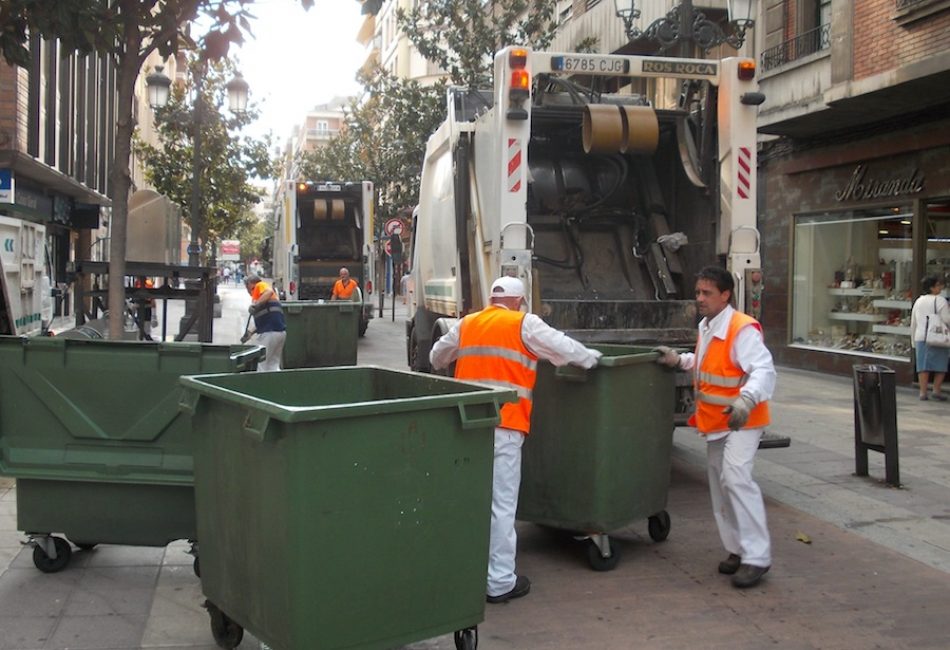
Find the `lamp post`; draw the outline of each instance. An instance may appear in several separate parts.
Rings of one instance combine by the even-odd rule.
[[[202,145],[202,129],[206,107],[203,93],[208,61],[202,56],[196,65],[194,73],[194,101],[191,119],[193,156],[189,214],[191,223],[190,241],[187,250],[189,267],[199,267],[201,248],[199,236],[203,229],[204,220],[201,208],[201,179],[203,172]],[[163,66],[156,66],[155,71],[146,77],[149,101],[152,108],[157,109],[167,105],[171,81],[163,72]],[[243,113],[247,108],[249,86],[238,71],[235,77],[226,84],[229,110],[234,113]],[[211,342],[211,306],[207,305],[207,324],[199,320],[199,340]],[[182,319],[181,330],[183,336],[194,320],[192,313],[193,301],[187,300],[185,306],[185,315]],[[213,288],[216,279],[213,273],[210,279]],[[203,301],[199,300],[199,312],[204,311],[205,307],[201,307]]]
[[[655,20],[643,31],[635,24],[641,13],[634,0],[615,0],[615,14],[623,21],[625,33],[629,40],[647,39],[658,42],[660,46],[659,51],[663,52],[678,44],[681,46],[680,56],[689,56],[690,43],[695,44],[705,51],[724,43],[738,49],[744,44],[746,30],[754,26],[755,22],[752,18],[754,0],[728,0],[728,29],[724,30],[720,24],[709,20],[704,13],[694,8],[692,0],[682,0],[664,16]]]

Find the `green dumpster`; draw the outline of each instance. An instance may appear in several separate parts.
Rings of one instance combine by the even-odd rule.
[[[187,390],[181,408],[191,413],[195,437],[195,479],[198,532],[202,547],[201,578],[216,641],[224,648],[239,644],[245,627],[274,649],[323,648],[389,648],[455,630],[457,647],[472,648],[484,613],[492,480],[493,434],[501,402],[514,401],[514,392],[432,376],[366,366],[295,370],[256,376],[224,375],[181,378]]]
[[[293,301],[282,303],[286,322],[287,334],[283,351],[282,368],[286,369],[354,365],[357,361],[357,347],[361,310],[361,303],[346,301],[319,302],[315,301]]]
[[[646,348],[617,345],[592,345],[604,354],[597,368],[587,371],[574,367],[557,368],[547,363],[539,364],[530,434],[522,450],[522,478],[517,519],[589,536],[588,558],[594,570],[612,570],[619,560],[618,549],[606,534],[642,517],[648,519],[650,537],[659,542],[669,533],[669,516],[665,511],[669,482],[672,440],[675,372],[655,363],[658,354]]]
[[[49,537],[50,532],[61,532],[82,548],[102,543],[162,546],[175,539],[195,539],[192,445],[189,422],[179,411],[180,375],[208,372],[234,372],[254,369],[265,352],[257,346],[121,342],[50,337],[28,338],[1,336],[0,341],[0,474],[17,478],[17,527],[33,536],[35,564],[45,572],[59,571],[67,565],[72,550],[65,539]]]

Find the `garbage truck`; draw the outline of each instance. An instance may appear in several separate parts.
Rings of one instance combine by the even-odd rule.
[[[413,370],[427,371],[430,346],[459,318],[486,305],[491,282],[499,275],[518,276],[526,285],[530,311],[585,343],[667,344],[691,347],[695,342],[694,276],[704,265],[722,264],[735,274],[738,309],[758,309],[762,278],[756,217],[756,113],[765,96],[758,92],[754,60],[736,57],[719,60],[545,52],[511,46],[495,54],[492,89],[451,88],[447,94],[447,118],[427,141],[418,202],[412,229],[411,303],[406,333],[408,363]],[[677,384],[676,423],[684,423],[692,407],[691,380],[682,372]],[[661,107],[656,97],[670,97]]]
[[[0,216],[0,259],[2,263],[2,273],[0,277],[0,335],[34,336],[46,333],[52,319],[53,306],[50,277],[46,254],[45,226],[16,218]]]
[[[357,280],[360,290],[353,295],[363,304],[359,321],[359,336],[363,336],[373,315],[372,297],[375,274],[374,225],[374,188],[372,182],[302,181],[288,181],[281,186],[272,242],[272,273],[275,286],[284,300],[329,300],[341,267],[347,267],[351,277]]]

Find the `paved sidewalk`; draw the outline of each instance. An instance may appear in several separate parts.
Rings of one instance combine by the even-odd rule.
[[[766,494],[775,563],[760,588],[737,592],[715,568],[722,556],[705,489],[704,443],[688,430],[676,430],[669,506],[673,526],[667,542],[651,543],[643,520],[614,533],[624,557],[613,572],[595,573],[588,568],[583,547],[571,539],[528,524],[519,524],[519,570],[534,581],[530,596],[504,605],[489,605],[479,632],[481,649],[680,648],[950,648],[950,458],[950,404],[917,401],[915,391],[903,387],[898,394],[902,490],[883,485],[883,456],[871,452],[871,478],[854,477],[851,379],[780,368],[778,393],[773,403],[774,431],[792,437],[790,449],[762,450],[757,457],[756,474]],[[138,648],[214,649],[200,590],[183,542],[161,549],[101,546],[91,551],[76,551],[70,567],[57,575],[37,572],[16,528],[15,487],[10,479],[0,479],[0,650],[66,649],[127,650]],[[372,321],[366,338],[360,341],[360,362],[404,368],[404,308],[398,304],[394,322],[388,307],[384,317]],[[225,315],[215,323],[217,340],[240,337],[247,301],[238,290],[224,292]],[[450,635],[411,645],[414,650],[454,649]],[[248,635],[241,649],[262,647]]]

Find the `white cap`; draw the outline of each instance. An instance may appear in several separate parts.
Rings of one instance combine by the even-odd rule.
[[[491,298],[523,298],[525,294],[524,286],[521,280],[517,278],[509,276],[502,276],[492,283],[490,295]]]

